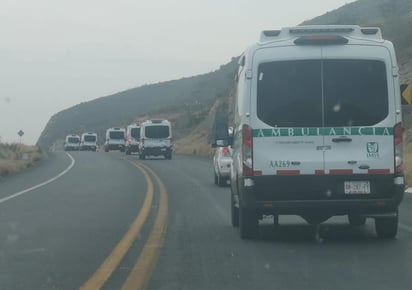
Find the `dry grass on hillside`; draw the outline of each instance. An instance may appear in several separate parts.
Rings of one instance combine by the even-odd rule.
[[[35,146],[31,146],[16,144],[0,144],[0,176],[4,176],[13,173],[17,172],[25,168],[32,166],[34,162],[40,160],[42,155],[39,149]]]
[[[412,144],[410,143],[406,143],[404,146],[404,166],[406,182],[409,185],[407,186],[412,186]]]
[[[208,135],[206,129],[192,134],[179,140],[174,144],[175,152],[179,154],[186,154],[206,156],[212,156],[214,151],[208,143],[207,138]]]

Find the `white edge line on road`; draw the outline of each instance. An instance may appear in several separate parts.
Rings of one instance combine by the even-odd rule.
[[[74,159],[69,153],[65,152],[70,159],[71,160],[71,164],[64,170],[56,176],[48,180],[36,185],[21,191],[0,199],[0,204],[4,203],[10,200],[22,195],[39,188],[53,182],[71,170],[75,163]]]

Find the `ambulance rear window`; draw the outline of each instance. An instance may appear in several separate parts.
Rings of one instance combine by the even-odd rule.
[[[110,139],[124,139],[124,132],[122,131],[110,131],[109,135],[110,137]]]
[[[323,82],[325,106],[325,126],[331,127],[348,126],[368,126],[376,124],[386,118],[388,114],[388,90],[385,63],[381,61],[371,60],[325,60],[323,63]]]
[[[153,126],[147,126],[145,129],[145,137],[148,138],[168,138],[170,135],[170,130],[169,126],[160,125],[157,125]]]
[[[322,126],[322,98],[321,75],[321,62],[318,60],[303,60],[299,61],[282,61],[263,63],[259,65],[257,96],[257,115],[263,122],[274,127],[318,127]]]
[[[88,142],[95,142],[96,140],[96,136],[92,135],[85,135],[84,138],[85,141]]]
[[[257,105],[257,115],[260,120],[273,127],[325,127],[371,126],[385,119],[388,115],[388,90],[385,63],[381,61],[371,60],[349,60],[311,60],[283,61],[264,63],[260,64],[258,70]]]

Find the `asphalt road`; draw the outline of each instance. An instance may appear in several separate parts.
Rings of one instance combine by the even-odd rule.
[[[412,289],[412,194],[407,194],[400,210],[400,228],[397,240],[385,241],[376,239],[372,219],[363,227],[349,227],[345,217],[333,218],[321,225],[318,237],[316,228],[307,224],[300,217],[280,216],[281,227],[275,230],[268,220],[261,225],[259,239],[251,241],[241,240],[237,229],[231,228],[229,207],[230,197],[229,187],[221,188],[214,185],[211,160],[178,155],[172,160],[157,159],[141,161],[135,156],[126,156],[118,152],[70,152],[75,162],[63,152],[55,152],[36,167],[16,175],[0,180],[0,289],[186,289]],[[50,181],[42,186],[26,192],[24,190],[46,181]],[[50,180],[70,167],[69,170],[54,180]]]

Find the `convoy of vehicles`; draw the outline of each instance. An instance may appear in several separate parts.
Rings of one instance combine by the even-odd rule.
[[[230,175],[231,183],[231,207],[232,225],[240,228],[240,237],[248,239],[257,237],[259,221],[264,215],[272,215],[277,225],[279,215],[299,215],[312,224],[317,224],[337,215],[347,215],[350,224],[356,226],[365,224],[366,218],[374,218],[378,238],[395,238],[398,228],[398,207],[403,197],[405,183],[402,165],[402,119],[398,67],[392,42],[382,40],[380,28],[362,28],[358,26],[302,26],[283,29],[279,31],[264,31],[259,42],[251,47],[240,57],[235,100],[234,136],[232,142],[228,136],[216,136],[216,146],[233,146],[233,158]]]
[[[125,129],[117,127],[113,127],[115,128],[110,128],[106,130],[105,140],[104,147],[105,152],[108,152],[112,150],[119,150],[122,152],[126,151],[125,150],[125,138],[126,134],[125,133]]]
[[[248,49],[240,57],[236,88],[234,128],[225,127],[215,141],[216,152],[213,159],[215,184],[222,186],[231,181],[231,209],[232,225],[240,228],[241,238],[254,238],[258,235],[259,220],[268,215],[272,215],[277,225],[279,215],[299,215],[311,224],[318,224],[334,216],[347,214],[349,223],[354,226],[364,225],[367,218],[374,218],[377,236],[381,238],[395,238],[398,228],[398,207],[403,197],[405,183],[402,164],[402,119],[398,69],[393,43],[382,39],[380,28],[364,28],[354,25],[331,25],[327,26],[307,26],[284,28],[278,31],[263,31],[259,42]],[[138,153],[141,160],[149,156],[163,156],[167,159],[172,159],[172,129],[169,120],[147,120],[139,125],[133,124],[124,128],[109,128],[106,132],[104,147],[105,151],[118,150],[127,154]],[[93,133],[83,133],[81,138],[77,135],[67,135],[64,150],[97,150],[97,135]]]
[[[144,159],[148,156],[163,156],[167,159],[172,159],[172,130],[171,123],[167,120],[147,120],[141,124],[140,132],[139,155],[140,159]]]
[[[129,155],[133,153],[139,153],[140,158],[144,159],[148,156],[163,156],[167,159],[172,159],[172,128],[171,123],[167,120],[158,119],[154,120],[147,120],[140,125],[138,124],[133,124],[129,125],[125,128],[115,127],[106,129],[104,147],[104,151],[108,152],[112,150],[118,150]],[[72,134],[67,136],[64,145],[64,150],[87,150],[96,151],[98,147],[97,143],[98,138],[96,133],[89,132],[87,133],[83,133],[80,139],[79,135]]]
[[[88,132],[89,133],[84,133],[81,135],[80,146],[80,150],[85,151],[97,151],[97,135],[96,133]]]

